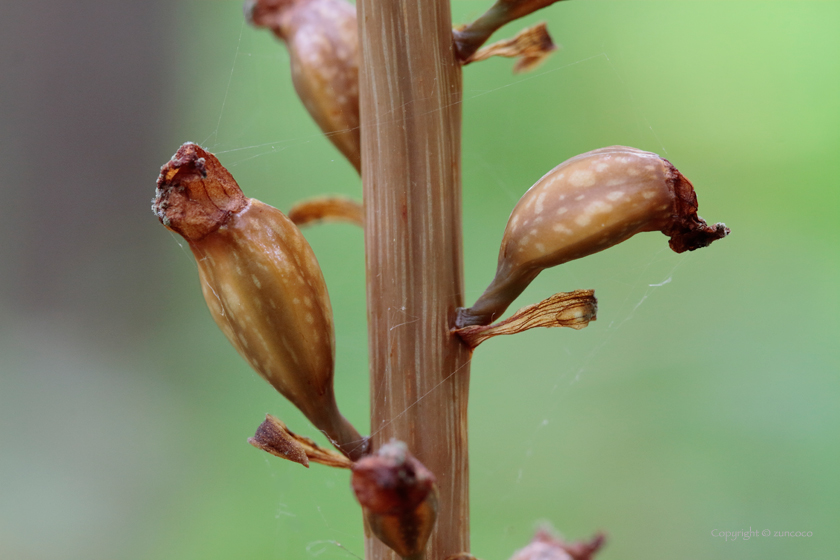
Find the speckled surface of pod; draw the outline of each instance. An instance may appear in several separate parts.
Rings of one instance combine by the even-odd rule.
[[[357,22],[355,7],[344,0],[253,0],[246,4],[246,17],[252,25],[269,29],[287,45],[294,87],[309,113],[324,133],[360,173],[361,166],[359,114]]]
[[[697,216],[697,199],[691,184],[671,163],[656,154],[624,146],[613,146],[592,151],[572,158],[554,168],[525,193],[513,210],[503,236],[495,279],[472,308],[459,310],[457,327],[490,323],[501,315],[507,307],[543,269],[587,256],[622,242],[640,232],[661,231],[670,237],[670,247],[677,252],[698,249],[730,233],[723,224],[709,225]]]
[[[359,457],[364,446],[362,438],[338,411],[333,388],[335,341],[331,306],[324,279],[314,254],[298,228],[278,210],[259,201],[244,196],[233,178],[214,156],[196,145],[188,143],[162,168],[153,208],[162,223],[187,240],[197,262],[203,294],[214,320],[231,343],[255,370],[298,408],[345,453]]]

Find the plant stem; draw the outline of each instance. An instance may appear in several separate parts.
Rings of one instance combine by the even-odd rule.
[[[371,428],[374,450],[394,436],[407,444],[410,451],[436,475],[440,495],[438,521],[426,552],[429,559],[440,559],[469,549],[467,414],[470,351],[449,329],[457,308],[463,304],[460,165],[461,69],[454,52],[449,0],[361,0],[357,3],[361,51],[360,86],[362,134],[362,164],[365,204],[365,237],[371,394]],[[366,540],[366,560],[397,560],[396,555],[370,535]]]

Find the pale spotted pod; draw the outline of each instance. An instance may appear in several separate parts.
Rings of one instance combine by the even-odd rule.
[[[697,199],[692,185],[671,163],[655,154],[628,147],[614,146],[588,152],[570,159],[556,167],[540,179],[520,200],[512,211],[503,236],[495,279],[472,307],[459,309],[456,327],[488,324],[501,315],[508,306],[542,270],[604,250],[641,232],[660,231],[669,236],[671,248],[678,253],[704,247],[730,233],[722,223],[710,226],[697,215]]]
[[[268,28],[288,46],[294,88],[316,124],[360,173],[361,167],[359,112],[357,24],[355,7],[344,0],[251,0],[245,5],[246,17],[253,26]]]
[[[354,460],[363,454],[366,442],[338,411],[333,388],[335,342],[331,306],[323,276],[314,254],[297,227],[278,210],[257,200],[246,198],[231,175],[213,155],[194,144],[186,143],[161,170],[153,209],[163,224],[186,239],[196,259],[203,293],[214,320],[231,343],[256,371],[297,407],[340,449]]]

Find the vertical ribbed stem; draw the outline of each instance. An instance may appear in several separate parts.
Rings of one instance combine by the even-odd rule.
[[[405,442],[412,453],[437,477],[440,507],[436,529],[429,542],[427,557],[436,560],[469,549],[467,410],[469,375],[469,351],[449,330],[457,307],[463,305],[460,168],[461,71],[454,52],[449,0],[358,0],[361,59],[360,75],[362,162],[365,205],[365,238],[371,379],[371,428],[374,450],[394,436]],[[396,560],[396,556],[373,537],[366,539],[366,560]]]

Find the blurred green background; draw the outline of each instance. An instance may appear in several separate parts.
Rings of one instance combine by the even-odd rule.
[[[835,2],[560,2],[499,32],[499,39],[543,18],[561,49],[535,72],[514,77],[509,60],[494,59],[465,68],[463,156],[466,299],[474,301],[491,279],[504,223],[515,202],[544,172],[575,154],[616,143],[654,151],[672,161],[697,187],[702,217],[730,225],[733,235],[703,251],[676,256],[660,234],[646,234],[599,255],[544,272],[517,302],[521,306],[560,291],[594,287],[600,300],[599,320],[583,331],[537,330],[488,342],[476,352],[472,367],[470,426],[473,553],[485,560],[504,560],[526,543],[539,523],[548,521],[572,539],[607,530],[610,541],[601,558],[831,559],[840,551],[840,365],[838,341],[840,121],[840,4]],[[158,169],[184,140],[200,142],[216,153],[248,194],[285,210],[299,198],[331,192],[361,197],[361,181],[310,120],[291,87],[286,50],[267,33],[245,26],[239,1],[61,2],[7,4],[0,13],[0,164],[4,217],[0,229],[0,559],[20,560],[304,558],[335,559],[363,556],[360,516],[344,471],[301,467],[263,454],[245,443],[267,411],[285,419],[292,429],[314,437],[316,431],[240,359],[213,324],[200,295],[193,257],[147,210]],[[362,232],[346,224],[306,229],[328,281],[337,323],[337,391],[344,414],[366,431],[368,399]],[[811,531],[812,537],[723,540],[711,532],[750,530]],[[454,22],[479,16],[490,0],[453,0]]]

